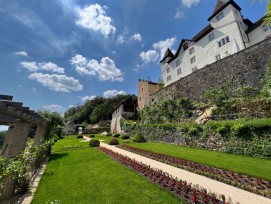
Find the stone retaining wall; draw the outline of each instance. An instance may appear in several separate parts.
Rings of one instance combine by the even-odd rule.
[[[253,46],[239,52],[233,55],[227,57],[219,61],[206,66],[183,78],[162,89],[155,94],[150,97],[149,104],[153,104],[157,103],[162,100],[167,99],[175,99],[183,97],[188,97],[195,100],[200,100],[201,97],[206,90],[216,87],[226,82],[231,81],[233,90],[240,85],[250,85],[258,87],[261,85],[261,79],[263,78],[265,67],[267,63],[271,58],[271,39],[268,39]]]

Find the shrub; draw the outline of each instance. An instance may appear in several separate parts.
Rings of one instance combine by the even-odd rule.
[[[231,132],[232,130],[233,134],[238,135],[240,136],[249,132],[249,128],[243,124],[237,123],[238,124],[234,124],[231,128]]]
[[[83,138],[83,135],[78,135],[77,138]]]
[[[117,138],[121,135],[117,133],[112,136]]]
[[[111,132],[107,132],[106,135],[107,136],[112,136],[112,133]]]
[[[135,142],[142,143],[146,142],[146,141],[142,133],[138,133],[134,135],[133,140]]]
[[[109,141],[109,145],[119,145],[119,143],[118,139],[114,138],[113,138]]]
[[[94,138],[96,136],[94,134],[90,134],[89,137],[90,138]]]
[[[128,139],[131,137],[127,134],[122,134],[121,137],[121,139],[125,139],[123,140]]]
[[[89,146],[92,147],[99,147],[100,145],[100,141],[96,139],[92,139],[91,141],[90,139]]]

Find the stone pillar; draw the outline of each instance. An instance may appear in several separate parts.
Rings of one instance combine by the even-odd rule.
[[[6,135],[2,150],[1,155],[2,153],[2,156],[8,159],[14,157],[18,155],[24,150],[27,140],[27,139],[30,129],[31,124],[29,123],[17,123],[12,126],[10,126]]]
[[[34,138],[34,144],[38,146],[40,145],[42,140],[44,137],[46,133],[46,127],[41,125],[38,125],[36,131]]]
[[[30,129],[31,124],[29,123],[17,123],[12,126],[9,127],[7,134],[6,134],[4,143],[1,154],[4,157],[8,159],[16,156],[20,154],[24,149],[26,145],[27,139]],[[4,200],[10,199],[13,195],[14,193],[14,183],[12,179],[11,178],[7,178],[4,185],[2,197],[0,199],[1,203]]]

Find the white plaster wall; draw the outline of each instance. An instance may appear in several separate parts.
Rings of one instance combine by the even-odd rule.
[[[111,127],[111,131],[114,132],[120,133],[121,132],[120,123],[120,118],[122,117],[123,111],[123,104],[122,104],[117,108],[116,108],[112,114],[111,126],[109,127]]]
[[[192,70],[195,66],[198,69],[202,68],[216,61],[215,56],[219,54],[221,55],[221,59],[236,52],[236,43],[239,50],[241,50],[245,48],[238,24],[238,21],[241,21],[243,26],[241,32],[245,33],[243,29],[247,28],[243,22],[242,17],[238,11],[236,15],[235,9],[236,10],[233,6],[229,5],[223,11],[224,17],[220,21],[216,21],[216,17],[212,18],[210,22],[213,28],[215,28],[211,32],[194,44],[190,44],[190,48],[183,52],[180,52],[179,56],[168,65],[167,64],[163,65],[162,70],[162,77],[166,86],[192,73]],[[227,36],[229,36],[230,42],[226,44],[221,47],[218,46],[218,41]],[[214,33],[214,39],[209,42],[208,36],[212,33]],[[195,52],[190,55],[188,50],[192,47],[194,47]],[[196,62],[190,64],[190,59],[195,56]],[[176,60],[180,60],[181,64],[176,68]],[[182,71],[181,75],[177,75],[177,71],[181,67]],[[166,70],[167,66],[169,66],[171,70],[168,74]],[[171,81],[167,81],[167,76],[171,76]]]
[[[271,35],[271,29],[268,30],[264,32],[262,26],[259,26],[259,27],[255,29],[248,34],[249,36],[249,38],[250,42],[246,45],[251,46],[263,40],[269,36]]]

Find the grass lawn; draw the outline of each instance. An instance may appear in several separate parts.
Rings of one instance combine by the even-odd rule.
[[[97,148],[88,148],[88,142],[79,142],[83,139],[77,139],[73,136],[69,136],[64,139],[60,140],[54,145],[53,152],[51,156],[45,172],[42,178],[34,197],[32,204],[43,204],[50,201],[56,200],[60,200],[61,204],[85,204],[94,203],[96,204],[117,203],[180,203],[179,199],[170,193],[163,190],[136,173],[118,163],[96,149]]]
[[[108,136],[97,134],[95,134],[95,138],[92,139],[104,140],[103,141],[103,142],[108,144],[111,138],[115,138],[112,136]],[[128,139],[124,140],[119,137],[115,139],[118,139],[119,143],[122,144],[132,143],[132,139]]]
[[[193,161],[211,166],[229,170],[256,177],[259,177],[264,179],[271,180],[271,159],[262,159],[249,157],[245,156],[230,154],[220,152],[212,151],[205,150],[173,145],[152,142],[142,143],[137,143],[131,142],[127,144],[129,145],[148,150],[155,152],[169,155],[188,160]]]

